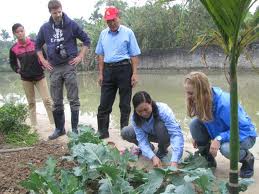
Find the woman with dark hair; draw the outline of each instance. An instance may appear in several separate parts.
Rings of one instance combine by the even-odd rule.
[[[35,42],[28,37],[25,36],[25,32],[24,27],[19,23],[17,23],[12,26],[12,31],[14,35],[17,39],[17,42],[11,47],[10,52],[10,64],[12,69],[21,76],[22,83],[28,103],[29,107],[29,112],[32,130],[36,130],[37,121],[36,116],[36,108],[35,91],[35,87],[36,87],[42,99],[47,112],[50,124],[54,123],[52,112],[52,102],[51,98],[49,94],[47,82],[44,73],[42,66],[37,56],[35,48]]]
[[[230,105],[230,95],[217,87],[211,87],[207,76],[201,72],[191,72],[185,77],[184,86],[186,96],[187,112],[189,117],[193,118],[190,124],[190,130],[193,140],[193,146],[199,149],[200,154],[207,160],[210,167],[216,167],[216,162],[215,158],[219,150],[225,158],[230,158]],[[245,111],[243,107],[239,103],[238,108],[238,115],[239,137],[240,145],[239,160],[242,165],[240,171],[240,177],[245,178],[249,178],[253,176],[254,172],[254,156],[249,150],[255,144],[256,138],[256,129],[250,118]]]
[[[148,93],[144,91],[140,91],[135,94],[132,100],[133,105],[134,109],[134,113],[131,119],[132,124],[122,129],[121,135],[123,139],[135,144],[138,145],[143,155],[148,158],[152,160],[154,167],[161,167],[161,159],[168,153],[167,148],[171,143],[172,150],[171,165],[176,167],[182,157],[184,141],[182,131],[180,125],[178,124],[172,111],[167,104],[162,103],[153,101]],[[155,155],[153,151],[154,149],[150,141],[158,143],[158,150]]]

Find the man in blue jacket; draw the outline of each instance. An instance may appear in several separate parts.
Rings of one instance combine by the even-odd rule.
[[[72,20],[63,12],[61,3],[57,0],[50,0],[48,4],[48,8],[51,15],[49,21],[42,25],[38,34],[36,44],[37,50],[37,54],[44,67],[50,71],[50,90],[53,101],[53,115],[56,127],[53,134],[49,136],[50,140],[58,138],[60,136],[65,134],[65,127],[64,129],[65,122],[63,98],[63,89],[64,83],[66,88],[68,100],[70,104],[71,114],[71,123],[73,132],[78,133],[77,126],[78,125],[79,109],[80,105],[78,93],[78,89],[76,71],[76,65],[82,61],[88,50],[90,44],[90,40],[87,34],[80,28],[76,22]],[[79,54],[78,52],[76,40],[78,38],[84,43]],[[41,49],[44,44],[46,44],[47,50],[47,59],[45,59],[41,50]]]

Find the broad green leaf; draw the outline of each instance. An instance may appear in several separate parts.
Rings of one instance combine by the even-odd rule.
[[[193,185],[190,183],[186,183],[183,185],[177,186],[175,189],[175,193],[180,194],[195,194],[195,191]]]
[[[60,184],[62,188],[62,191],[67,194],[73,194],[77,191],[81,190],[80,186],[79,188],[79,183],[77,177],[72,174],[67,172],[68,171],[62,170],[61,171],[61,179]]]
[[[239,191],[242,191],[243,192],[247,190],[248,186],[256,182],[255,181],[255,180],[251,178],[243,178],[245,179],[240,179],[239,182]]]
[[[102,194],[114,194],[112,188],[112,184],[110,180],[108,179],[103,179],[99,181],[100,186],[99,188],[99,192],[97,193]]]
[[[172,184],[171,184],[167,185],[167,186],[164,192],[160,194],[173,194],[175,190],[176,186]]]
[[[139,188],[138,189],[138,190],[142,190],[141,194],[152,194],[154,193],[158,190],[162,183],[165,175],[165,172],[162,170],[158,168],[154,168],[156,169],[150,170],[152,171],[148,173],[148,181],[143,185]]]
[[[83,144],[79,144],[72,147],[72,154],[74,158],[77,158],[78,162],[82,164],[83,163],[87,163],[89,166],[89,168],[95,168],[105,163],[110,160],[106,147],[100,144],[84,143]]]
[[[120,172],[121,171],[114,166],[113,166],[105,165],[105,164],[97,168],[97,170],[107,175],[113,180],[117,179]]]

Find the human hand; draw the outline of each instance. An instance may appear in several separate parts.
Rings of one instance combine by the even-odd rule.
[[[220,142],[219,141],[215,139],[216,140],[212,140],[211,142],[210,149],[209,151],[214,158],[217,156],[217,153],[220,147]]]
[[[196,141],[192,139],[192,144],[195,149],[199,148],[198,147],[197,142]]]
[[[176,162],[171,162],[170,166],[178,168],[176,167],[178,167],[178,163]]]
[[[135,87],[138,81],[138,78],[136,73],[134,73],[133,75],[132,73],[131,82],[132,87]]]
[[[98,80],[99,87],[100,86],[102,86],[103,78],[103,77],[102,73],[99,73]]]
[[[44,68],[45,68],[50,71],[54,69],[53,68],[52,64],[50,64],[48,60],[43,59],[41,62]]]
[[[153,164],[153,167],[162,167],[162,165],[161,161],[157,156],[153,156],[152,160]]]
[[[77,65],[81,62],[83,61],[83,57],[82,57],[79,55],[68,62],[70,63],[68,64],[73,65]]]

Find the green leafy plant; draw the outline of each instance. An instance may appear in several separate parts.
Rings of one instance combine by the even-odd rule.
[[[98,144],[102,142],[99,138],[94,132],[94,129],[92,127],[85,125],[79,125],[78,128],[80,132],[80,134],[73,133],[69,133],[68,135],[69,139],[68,147],[71,148],[73,148],[71,147],[80,143],[91,143]]]
[[[17,104],[13,102],[6,102],[0,109],[0,130],[5,132],[6,133],[7,133],[14,130],[18,130],[24,123],[27,117],[27,112],[28,112],[27,108],[25,104]]]
[[[75,176],[71,172],[63,170],[57,170],[56,165],[57,161],[51,158],[50,158],[46,161],[46,165],[45,168],[33,171],[29,177],[26,181],[21,182],[21,185],[26,188],[33,192],[40,193],[65,194],[85,194],[85,193],[81,184],[80,183],[79,179]],[[56,175],[59,174],[60,180],[56,180]]]
[[[34,144],[38,141],[39,137],[36,133],[30,133],[30,126],[26,125],[25,121],[27,117],[28,110],[26,105],[24,104],[12,102],[6,102],[0,109],[0,132],[3,134],[4,138],[4,143],[10,144],[18,146],[30,146]]]
[[[134,166],[137,161],[137,157],[133,155],[127,150],[122,155],[117,148],[103,142],[92,143],[93,139],[84,137],[84,131],[77,136],[70,136],[70,156],[63,157],[63,159],[72,161],[76,166],[72,169],[56,169],[56,161],[50,158],[46,163],[45,168],[38,170],[33,170],[30,176],[27,180],[22,182],[22,186],[33,192],[40,193],[49,193],[58,194],[63,193],[67,194],[74,193],[128,194],[135,194],[140,193],[145,194],[162,193],[166,194],[183,193],[203,193],[207,194],[212,193],[227,193],[227,186],[226,182],[217,180],[210,169],[202,168],[207,165],[206,160],[197,153],[193,154],[191,153],[181,165],[179,169],[173,167],[159,168],[155,168],[148,171],[145,169],[138,169]],[[96,136],[90,127],[85,127],[89,137]],[[243,181],[244,183],[240,189],[245,190],[250,181]]]

